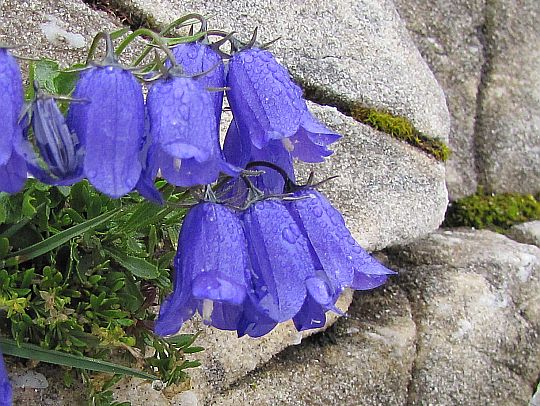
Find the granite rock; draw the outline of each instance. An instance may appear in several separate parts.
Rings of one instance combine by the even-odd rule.
[[[212,405],[273,405],[277,404],[298,405],[357,405],[360,398],[363,405],[455,405],[476,405],[483,404],[526,405],[532,396],[540,368],[540,248],[515,242],[504,236],[487,231],[461,230],[440,230],[409,245],[395,247],[386,251],[392,268],[401,272],[386,289],[356,295],[349,311],[351,317],[341,319],[326,333],[308,340],[300,346],[288,349],[263,367],[234,384],[229,390],[214,396]]]
[[[228,0],[217,2],[166,0],[119,0],[125,8],[142,11],[162,24],[168,23],[187,13],[196,12],[206,16],[216,16],[211,22],[211,27],[237,31],[247,38],[255,27],[259,27],[259,37],[263,42],[282,37],[272,47],[272,52],[309,91],[311,96],[326,103],[345,107],[354,102],[381,109],[409,118],[417,128],[431,136],[446,141],[449,129],[449,118],[444,95],[437,82],[416,48],[390,0],[290,1],[285,8],[280,0]]]
[[[507,235],[516,241],[526,244],[536,245],[536,246],[540,247],[540,221],[533,221],[512,226]]]
[[[477,97],[481,83],[482,71],[485,61],[482,27],[484,23],[485,0],[459,0],[450,2],[443,0],[428,1],[424,0],[395,0],[394,2],[422,55],[432,70],[439,83],[444,89],[451,117],[451,125],[449,143],[452,153],[446,164],[446,178],[450,199],[454,200],[475,193],[477,186],[477,178],[475,160],[475,139],[477,104]]]
[[[534,194],[540,192],[540,49],[537,45],[540,41],[540,29],[538,23],[540,16],[540,2],[533,0],[510,1],[499,0],[490,2],[486,17],[488,63],[485,69],[484,85],[479,99],[478,130],[477,134],[479,181],[486,191],[498,193],[509,192]]]

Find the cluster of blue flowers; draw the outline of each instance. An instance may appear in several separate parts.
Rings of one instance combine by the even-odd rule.
[[[174,291],[162,304],[155,329],[160,336],[174,334],[194,313],[199,312],[207,323],[219,329],[234,330],[241,336],[259,337],[271,331],[278,323],[292,319],[298,331],[324,326],[326,310],[338,311],[336,302],[344,288],[371,289],[383,284],[392,272],[368,255],[353,239],[340,214],[313,185],[297,186],[294,179],[293,158],[308,162],[321,162],[332,153],[327,147],[341,137],[311,116],[300,89],[291,79],[287,71],[267,50],[251,47],[237,50],[226,60],[210,43],[199,41],[176,46],[170,49],[166,73],[153,78],[145,101],[141,83],[128,68],[121,66],[111,52],[99,63],[94,62],[81,72],[66,117],[62,114],[54,97],[36,89],[35,99],[25,108],[21,75],[16,62],[7,49],[0,49],[0,90],[3,96],[0,106],[0,191],[14,193],[22,188],[28,173],[46,184],[71,185],[86,177],[96,189],[115,199],[135,190],[153,202],[164,203],[154,182],[159,173],[171,184],[183,187],[214,184],[213,188],[207,187],[207,198],[190,209],[182,226],[175,262]],[[221,148],[218,138],[225,91],[234,118]]]

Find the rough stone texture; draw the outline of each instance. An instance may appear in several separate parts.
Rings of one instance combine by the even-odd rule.
[[[396,247],[388,252],[393,268],[401,272],[392,285],[383,290],[356,296],[350,309],[351,318],[341,319],[326,333],[299,346],[288,349],[261,369],[238,382],[229,390],[214,397],[214,405],[273,405],[277,404],[298,405],[358,405],[361,398],[361,405],[526,405],[534,392],[540,364],[540,248],[515,242],[501,235],[486,231],[437,231],[407,246]],[[335,338],[336,346],[324,342],[323,337]]]
[[[390,0],[294,1],[288,2],[285,8],[280,0],[227,0],[219,2],[167,0],[122,0],[126,6],[142,10],[162,23],[168,23],[184,14],[195,12],[208,16],[216,16],[211,22],[211,27],[234,30],[247,36],[255,27],[259,27],[259,39],[266,41],[281,37],[271,48],[274,53],[304,85],[315,91],[321,99],[333,103],[343,104],[359,101],[371,107],[387,109],[393,113],[408,117],[420,131],[446,141],[449,129],[449,117],[443,93],[432,74],[415,47]]]
[[[480,108],[478,134],[477,134],[479,177],[480,183],[490,192],[504,192],[535,193],[540,192],[540,47],[540,29],[538,23],[540,19],[540,2],[536,0],[527,0],[513,1],[498,0],[490,2],[487,10],[486,25],[488,35],[487,50],[488,63],[479,102]]]
[[[481,28],[484,22],[485,0],[458,0],[450,2],[445,0],[393,0],[400,14],[404,18],[416,44],[445,92],[451,117],[451,127],[449,139],[449,145],[452,150],[452,154],[446,164],[446,177],[450,198],[454,200],[475,193],[477,186],[477,179],[475,163],[475,133],[477,102],[477,96],[482,74],[482,68],[485,62]]]
[[[80,1],[68,0],[39,0],[35,1],[5,0],[1,3],[0,12],[0,41],[10,44],[21,45],[14,52],[19,55],[36,58],[51,58],[66,66],[73,63],[84,61],[86,57],[86,52],[91,43],[93,36],[98,32],[104,30],[114,31],[122,27],[105,13],[93,11]],[[27,63],[23,62],[21,64],[25,70]]]
[[[513,226],[508,232],[508,236],[516,241],[526,244],[536,245],[536,246],[540,247],[540,221],[533,221]]]
[[[191,384],[193,388],[189,395],[204,404],[205,400],[214,393],[219,391],[269,360],[275,355],[287,347],[299,344],[303,338],[322,330],[315,330],[298,333],[291,322],[281,324],[266,336],[256,339],[248,337],[238,338],[235,332],[223,331],[205,326],[200,318],[196,317],[182,327],[181,333],[193,333],[200,332],[195,345],[204,347],[205,351],[192,355],[190,359],[199,359],[203,365],[199,368],[190,370]],[[178,391],[171,390],[160,392],[153,389],[151,383],[144,382],[139,379],[121,383],[117,388],[117,398],[121,401],[130,400],[133,406],[183,404],[180,399],[187,396],[179,390],[186,389],[180,387]],[[346,291],[338,301],[338,307],[344,311],[348,309],[352,299],[352,291]],[[338,317],[330,311],[327,315],[327,327],[334,323]]]
[[[300,346],[287,349],[258,372],[241,381],[229,391],[222,394],[216,394],[210,405],[216,406],[251,405],[286,405],[290,406],[313,405],[403,405],[407,398],[407,388],[415,354],[414,343],[416,329],[411,314],[410,304],[405,294],[394,287],[374,293],[357,294],[349,311],[349,318],[341,319],[332,329],[330,335],[309,339]]]
[[[394,0],[422,54],[434,72],[440,84],[444,88],[452,118],[451,123],[450,143],[453,153],[447,165],[447,180],[451,201],[475,192],[477,184],[492,192],[536,193],[540,190],[540,51],[537,46],[540,40],[540,30],[537,23],[540,17],[540,2],[533,0],[510,1],[506,0],[460,0],[449,2],[442,0]]]
[[[414,299],[413,311],[418,331],[416,360],[409,395],[410,404],[511,405],[524,405],[530,400],[540,369],[540,248],[515,242],[502,235],[486,231],[439,231],[406,247],[397,247],[390,253],[396,255],[395,261],[401,264],[402,276],[406,282],[404,287]]]
[[[329,127],[343,135],[342,139],[335,144],[335,153],[323,164],[301,166],[302,172],[305,176],[307,169],[314,169],[318,179],[323,179],[335,175],[340,177],[323,185],[322,189],[345,216],[348,225],[354,236],[364,248],[371,250],[379,250],[387,246],[413,240],[436,229],[442,222],[447,205],[447,194],[444,181],[444,167],[434,159],[402,142],[362,124],[338,112],[333,108],[310,104],[311,111]]]

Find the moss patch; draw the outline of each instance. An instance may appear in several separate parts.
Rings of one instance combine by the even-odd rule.
[[[515,224],[535,220],[540,220],[540,201],[532,195],[506,194],[491,195],[479,190],[477,194],[464,198],[452,203],[449,207],[443,227],[451,227],[466,226],[481,229],[490,229],[498,232],[502,232]]]
[[[444,162],[449,158],[451,151],[444,143],[428,136],[418,131],[408,119],[404,117],[394,115],[388,112],[376,110],[377,109],[363,107],[357,105],[352,108],[350,113],[353,118],[378,130],[386,133],[424,151],[439,160]]]

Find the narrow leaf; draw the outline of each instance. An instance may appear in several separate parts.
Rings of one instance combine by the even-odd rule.
[[[154,380],[158,379],[157,377],[142,371],[105,361],[82,356],[73,355],[53,350],[48,350],[32,344],[21,343],[19,347],[14,340],[4,338],[0,338],[0,346],[4,354],[65,366],[70,367],[107,373],[127,375],[149,380]]]
[[[133,274],[133,275],[143,279],[156,279],[159,275],[159,271],[157,266],[147,261],[142,258],[137,257],[129,256],[122,252],[114,249],[108,248],[107,250],[113,259]]]
[[[93,229],[102,224],[112,219],[117,212],[117,210],[113,210],[96,217],[83,223],[74,226],[37,243],[11,254],[10,257],[14,257],[21,263],[37,257],[50,251],[65,243],[71,239],[88,231]]]

